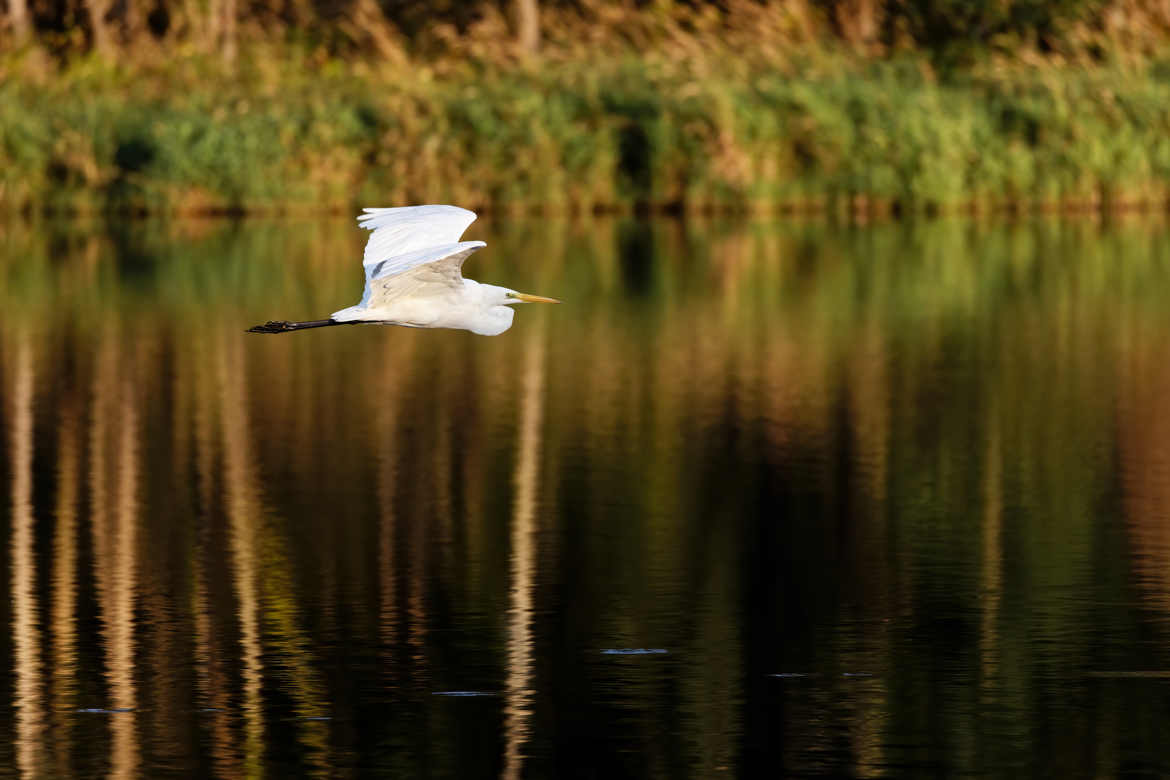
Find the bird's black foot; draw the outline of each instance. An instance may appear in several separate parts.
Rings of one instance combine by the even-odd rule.
[[[246,332],[253,333],[266,333],[268,334],[289,332],[295,329],[294,324],[287,321],[268,321],[262,325],[258,325],[248,329]]]
[[[269,321],[262,325],[251,327],[247,332],[272,334],[289,332],[299,330],[347,324],[354,324],[349,322],[338,322],[331,319],[323,320],[298,322],[282,321]]]

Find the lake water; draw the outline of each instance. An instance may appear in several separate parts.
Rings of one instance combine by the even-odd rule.
[[[474,278],[565,300],[562,306],[525,306],[502,337],[370,326],[262,336],[242,332],[265,319],[317,319],[360,298],[362,231],[344,220],[4,224],[0,236],[0,670],[0,771],[27,777],[302,776],[663,778],[737,776],[1102,776],[1170,773],[1170,229],[1151,220],[936,221],[852,227],[821,222],[542,220],[474,224],[468,236],[490,242],[464,269]]]

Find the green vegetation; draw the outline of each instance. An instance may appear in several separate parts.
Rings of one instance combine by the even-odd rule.
[[[356,204],[448,201],[497,210],[575,211],[632,207],[863,212],[1064,208],[1162,207],[1170,191],[1170,62],[1147,52],[1160,37],[1142,20],[1140,37],[1098,30],[1099,4],[1013,2],[969,20],[957,5],[859,3],[878,15],[846,26],[841,3],[823,12],[793,2],[763,6],[734,2],[723,12],[667,4],[647,9],[592,7],[593,18],[558,10],[539,54],[518,52],[499,14],[460,29],[455,9],[449,34],[382,35],[368,52],[350,38],[259,42],[231,52],[172,43],[131,58],[27,46],[0,60],[0,210],[234,211],[351,210]],[[413,16],[405,14],[394,30],[410,30]]]

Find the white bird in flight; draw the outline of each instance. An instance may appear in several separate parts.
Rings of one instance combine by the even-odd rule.
[[[497,335],[511,328],[514,313],[510,305],[520,303],[560,303],[556,299],[522,293],[510,289],[463,278],[460,270],[466,258],[486,245],[481,241],[458,241],[466,229],[476,218],[476,213],[448,204],[390,208],[366,208],[358,220],[361,227],[372,231],[364,251],[365,289],[360,303],[333,313],[328,320],[299,322],[273,321],[250,328],[249,333],[281,333],[310,328],[352,324],[377,324],[429,328],[465,329],[481,335]]]

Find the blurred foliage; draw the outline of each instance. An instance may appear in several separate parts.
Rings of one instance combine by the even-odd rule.
[[[646,55],[648,48],[709,51],[710,45],[734,37],[774,56],[788,56],[783,50],[813,44],[837,46],[872,56],[911,49],[936,53],[959,52],[972,58],[1014,47],[1068,54],[1123,37],[1154,50],[1170,27],[1170,9],[1156,0],[1003,0],[990,4],[958,0],[537,0],[529,6],[539,13],[542,56],[561,57],[596,47]],[[522,3],[514,0],[331,0],[289,2],[212,0],[204,4],[158,0],[151,6],[95,0],[12,0],[7,6],[3,43],[42,48],[61,60],[92,50],[114,61],[139,61],[186,48],[233,58],[243,42],[324,50],[332,56],[381,59],[475,53],[499,59],[527,55],[516,38]],[[18,17],[28,20],[23,32]],[[751,57],[746,47],[737,54]]]
[[[166,24],[122,19],[132,5],[107,10],[109,44],[98,47],[84,7],[33,5],[37,36],[0,56],[0,209],[168,211],[350,210],[356,203],[454,200],[474,207],[560,211],[639,207],[757,210],[785,209],[872,213],[906,210],[1162,205],[1170,169],[1170,63],[1162,53],[1167,25],[1159,5],[1080,0],[980,3],[859,0],[697,3],[543,3],[540,52],[518,49],[505,7],[489,3],[294,4],[280,9],[220,2],[159,11]],[[230,12],[241,43],[224,44],[231,26],[214,15]]]
[[[798,77],[775,71],[697,75],[684,68],[630,60],[587,66],[567,62],[534,69],[461,68],[441,78],[368,73],[338,61],[321,71],[250,64],[229,80],[217,80],[215,63],[188,61],[133,75],[94,63],[66,71],[45,85],[10,79],[0,84],[0,204],[6,209],[181,211],[312,209],[350,210],[357,204],[453,201],[473,207],[559,211],[644,205],[704,209],[829,209],[844,213],[1045,207],[1112,208],[1165,203],[1170,179],[1170,81],[1165,64],[1084,71],[989,70],[942,83],[908,60],[839,69],[817,62]]]
[[[1079,23],[1097,24],[1106,5],[1102,0],[1010,0],[1006,2],[968,2],[962,0],[892,0],[887,7],[893,25],[902,22],[915,44],[940,55],[972,59],[991,49],[1006,49],[1024,42],[1045,50],[1068,45],[1070,28]]]

